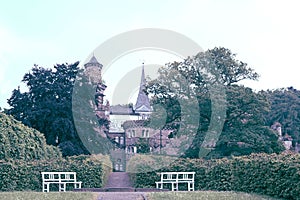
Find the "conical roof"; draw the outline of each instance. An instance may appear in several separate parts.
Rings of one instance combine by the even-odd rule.
[[[89,63],[98,64],[100,64],[94,55],[93,55],[90,60]]]
[[[146,82],[144,70],[144,63],[142,67],[142,72],[140,86],[138,95],[137,100],[135,106],[135,112],[151,112],[151,108],[149,99],[146,93],[145,92],[145,86]]]
[[[93,55],[89,61],[89,62],[84,65],[86,68],[92,66],[96,66],[102,68],[103,65],[100,63],[98,61],[94,55]]]

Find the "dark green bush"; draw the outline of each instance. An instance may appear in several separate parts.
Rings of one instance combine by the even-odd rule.
[[[155,181],[159,181],[159,177],[156,172],[167,171],[195,171],[195,190],[202,190],[235,191],[240,191],[250,193],[255,193],[288,199],[300,199],[300,154],[253,154],[248,156],[219,159],[213,160],[191,159],[178,159],[168,166],[158,170],[149,170],[154,163],[141,162],[135,164],[138,173],[131,173],[131,177],[135,183],[135,187],[155,187]],[[147,169],[147,171],[143,171],[143,169]]]
[[[5,160],[7,161],[13,159],[24,160],[28,161],[31,160],[35,160],[55,158],[61,158],[61,153],[58,148],[50,145],[47,145],[44,137],[41,133],[34,129],[28,127],[24,125],[20,122],[16,120],[12,117],[0,112],[0,160]]]
[[[19,160],[9,161],[11,162],[4,161],[0,162],[0,191],[22,191],[26,190],[35,191],[42,191],[42,183],[41,172],[46,171],[72,171],[77,173],[77,180],[83,182],[81,187],[88,188],[98,188],[104,185],[108,175],[111,171],[112,167],[108,156],[103,156],[99,155],[95,156],[75,156],[71,157],[48,160],[27,161]]]

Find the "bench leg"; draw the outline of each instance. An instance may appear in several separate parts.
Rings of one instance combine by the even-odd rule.
[[[171,183],[172,187],[172,191],[178,191],[178,183],[174,182]]]
[[[188,182],[188,191],[194,191],[194,182]]]
[[[43,192],[49,192],[49,183],[43,183]]]
[[[156,188],[159,189],[163,189],[163,183],[160,183],[156,182]],[[159,186],[160,186],[160,187],[159,188]]]
[[[59,189],[60,193],[61,191],[65,192],[66,190],[66,183],[60,183],[59,185]]]
[[[81,186],[81,183],[74,183],[74,187],[75,189],[79,188],[80,190]]]

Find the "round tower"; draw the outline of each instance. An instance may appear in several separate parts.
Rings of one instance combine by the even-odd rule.
[[[100,63],[98,61],[94,55],[93,55],[88,63],[84,64],[85,70],[86,75],[89,77],[90,81],[93,85],[95,85],[99,83],[102,83],[102,76],[101,74],[103,65]]]
[[[88,63],[84,64],[85,69],[85,73],[89,79],[90,83],[94,86],[96,90],[95,93],[96,114],[98,118],[106,119],[107,117],[106,111],[108,110],[106,105],[104,105],[104,92],[107,87],[103,82],[102,79],[102,73],[101,75],[103,65],[100,63],[98,61],[95,56],[94,54],[89,61]]]

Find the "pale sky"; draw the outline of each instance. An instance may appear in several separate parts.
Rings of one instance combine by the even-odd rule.
[[[256,70],[261,76],[258,82],[248,82],[244,84],[258,90],[293,86],[300,90],[299,72],[299,65],[300,30],[299,22],[300,16],[298,0],[275,1],[271,0],[156,0],[96,1],[40,1],[36,0],[26,1],[10,0],[12,1],[1,1],[0,6],[0,107],[8,107],[6,101],[11,95],[12,90],[17,88],[21,84],[22,76],[36,64],[49,68],[58,63],[85,61],[95,48],[108,39],[118,34],[135,29],[146,28],[157,28],[171,30],[182,34],[198,43],[205,50],[222,46],[230,49],[242,61],[248,63],[248,66]],[[165,59],[159,60],[159,56],[154,57],[138,54],[128,60],[132,61],[122,63],[120,58],[116,63],[129,70],[140,65],[143,61],[151,63],[165,63]],[[96,57],[101,63],[101,56]],[[109,80],[105,80],[109,88]]]

